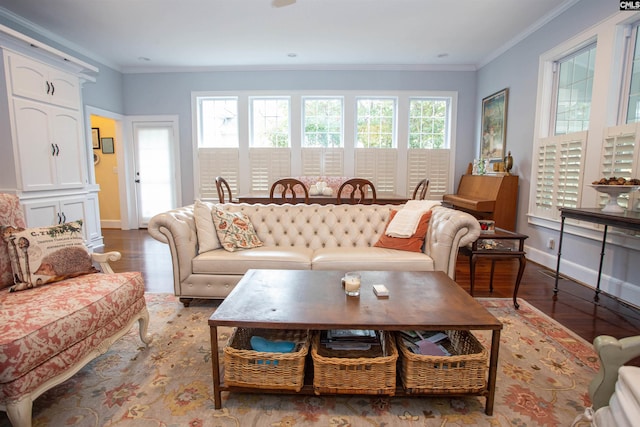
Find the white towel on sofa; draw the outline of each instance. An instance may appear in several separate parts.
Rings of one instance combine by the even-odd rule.
[[[421,217],[425,213],[434,207],[441,204],[441,201],[427,200],[409,200],[396,214],[387,228],[386,235],[393,237],[408,238],[412,236],[416,231]]]

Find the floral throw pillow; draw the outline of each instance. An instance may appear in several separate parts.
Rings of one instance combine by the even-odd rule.
[[[10,288],[10,292],[18,291],[31,288],[77,276],[98,272],[98,270],[93,266],[90,254],[84,244],[82,230],[82,220],[49,227],[33,228],[26,229],[10,227],[3,227],[2,236],[7,245],[15,284]]]
[[[243,212],[228,212],[221,209],[212,209],[212,216],[215,227],[217,235],[223,248],[228,251],[233,252],[239,249],[248,249],[262,246],[263,242],[259,239],[249,218]]]

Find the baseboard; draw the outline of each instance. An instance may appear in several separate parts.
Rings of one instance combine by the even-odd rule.
[[[100,221],[101,225],[101,228],[112,229],[121,229],[121,225],[122,221],[120,220],[102,220]]]
[[[640,287],[635,284],[621,280],[603,273],[601,277],[600,290],[626,303],[635,307],[640,307]],[[594,289],[595,292],[598,271],[597,270],[597,264],[595,270],[587,266],[570,261],[564,259],[561,259],[560,273],[565,276],[571,279]],[[557,261],[557,255],[546,252],[530,247],[526,247],[527,259],[549,268],[555,272]]]

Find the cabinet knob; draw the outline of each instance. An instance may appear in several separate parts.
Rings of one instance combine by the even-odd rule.
[[[47,89],[46,94],[50,94],[51,88],[51,86],[49,82],[47,81],[46,80]]]
[[[55,87],[53,83],[49,84],[51,85],[51,95],[53,96],[55,91]]]

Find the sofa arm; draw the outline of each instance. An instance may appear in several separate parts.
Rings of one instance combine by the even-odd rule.
[[[432,209],[432,215],[427,233],[424,252],[434,260],[434,266],[436,271],[444,271],[450,278],[455,279],[455,271],[459,247],[465,246],[475,241],[479,237],[481,229],[478,220],[470,214],[465,212],[441,206],[437,206]]]
[[[174,281],[174,286],[176,295],[180,295],[180,283],[188,277],[192,272],[192,261],[198,253],[198,243],[194,216],[193,205],[189,205],[162,213],[152,217],[148,224],[148,232],[152,237],[161,242],[168,244],[171,253]]]

